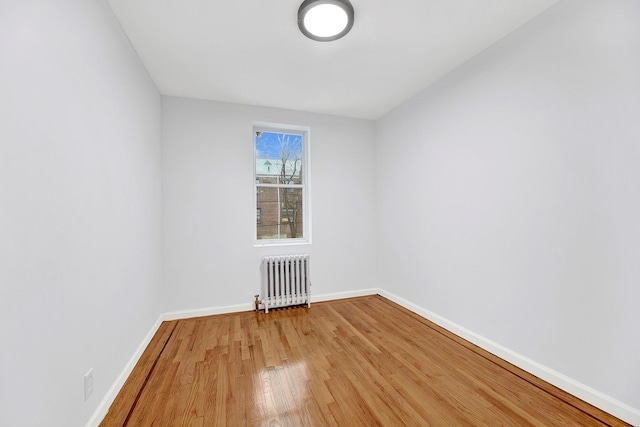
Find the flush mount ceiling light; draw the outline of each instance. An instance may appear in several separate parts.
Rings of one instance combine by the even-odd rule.
[[[340,38],[347,34],[353,26],[354,18],[354,10],[349,0],[305,0],[301,5],[298,11],[298,25],[301,32],[306,36],[317,41],[332,41]]]

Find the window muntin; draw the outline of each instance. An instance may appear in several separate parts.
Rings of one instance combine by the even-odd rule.
[[[310,242],[309,221],[308,166],[308,128],[272,125],[255,125],[254,129],[255,175],[256,224],[254,237],[257,245],[271,244],[304,243]]]

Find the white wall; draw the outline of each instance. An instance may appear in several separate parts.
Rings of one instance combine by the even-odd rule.
[[[159,313],[158,296],[160,277],[160,164],[161,98],[104,0],[32,0],[0,2],[0,245],[0,426],[83,426],[154,323]],[[83,374],[94,367],[94,393],[86,403],[83,394]]]
[[[379,279],[382,288],[626,404],[640,409],[640,24],[640,3],[633,0],[603,1],[565,0],[518,30],[377,122],[377,186]]]
[[[322,115],[179,98],[163,97],[163,279],[164,311],[171,311],[252,303],[254,295],[260,292],[259,266],[261,257],[268,254],[309,253],[312,257],[312,291],[315,295],[328,294],[376,287],[374,220],[374,122]],[[253,247],[255,212],[253,201],[253,142],[252,125],[253,121],[261,121],[310,127],[312,220],[313,244],[290,247]]]

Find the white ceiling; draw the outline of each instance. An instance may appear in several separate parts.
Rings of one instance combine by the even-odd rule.
[[[162,94],[331,114],[375,120],[557,2],[550,0],[351,0],[355,10],[355,25],[347,36],[335,42],[315,42],[302,35],[297,26],[297,10],[303,0],[108,0],[123,28]]]

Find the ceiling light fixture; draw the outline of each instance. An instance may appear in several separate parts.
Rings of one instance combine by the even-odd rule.
[[[354,22],[354,10],[349,0],[305,0],[301,5],[298,11],[298,25],[300,30],[303,34],[311,39],[318,41],[331,41],[339,39],[348,33],[352,27]]]

